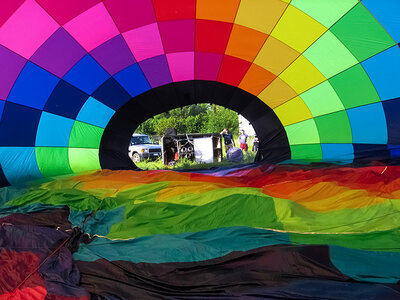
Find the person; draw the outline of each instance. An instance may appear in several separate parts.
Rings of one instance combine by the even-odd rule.
[[[247,134],[246,135],[244,130],[241,130],[241,135],[239,137],[240,149],[243,149],[241,150],[247,152],[248,149],[247,142],[248,135]]]
[[[229,149],[233,147],[235,145],[234,140],[232,135],[227,128],[223,128],[225,129],[220,133],[224,139],[225,148],[226,152],[227,153]]]
[[[257,152],[259,148],[259,140],[257,135],[255,135],[254,138],[253,142],[253,146],[252,150],[253,152]]]

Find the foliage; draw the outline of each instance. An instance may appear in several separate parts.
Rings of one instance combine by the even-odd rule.
[[[238,132],[239,124],[236,112],[234,112],[221,106],[203,103],[201,104],[196,104],[174,109],[164,113],[157,115],[141,124],[136,130],[135,132],[151,135],[163,135],[168,128],[176,128],[179,133],[217,133],[221,132],[227,126],[231,132]]]

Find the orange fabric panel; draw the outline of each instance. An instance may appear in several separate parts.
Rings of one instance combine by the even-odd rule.
[[[197,0],[196,13],[196,19],[204,19],[220,21],[229,22],[233,23],[240,1],[241,0]]]
[[[256,96],[277,77],[275,75],[261,67],[253,63],[238,87]]]

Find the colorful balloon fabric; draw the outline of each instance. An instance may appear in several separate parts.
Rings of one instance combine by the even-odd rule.
[[[3,188],[0,219],[2,225],[0,234],[2,269],[3,274],[0,278],[0,295],[20,295],[22,299],[86,299],[90,296],[94,299],[232,299],[244,297],[248,299],[270,298],[281,299],[398,299],[400,295],[400,230],[400,166],[379,166],[359,168],[276,165],[264,165],[259,167],[221,170],[211,173],[180,173],[169,171],[113,171],[107,170],[50,180],[23,188],[16,186]]]
[[[0,188],[0,299],[260,299],[400,299],[399,245],[400,153],[400,2],[395,0],[68,0],[0,0]],[[215,103],[237,111],[251,122],[260,141],[260,164],[201,172],[137,171],[127,152],[131,134],[145,120],[161,112],[195,103]]]
[[[256,130],[264,160],[275,162],[288,159],[332,162],[371,159],[388,160],[400,157],[399,103],[400,33],[398,0],[346,0],[335,1],[313,0],[219,0],[88,0],[84,1],[72,0],[2,1],[0,8],[0,112],[0,161],[3,185],[17,183],[29,179],[99,169],[127,169],[135,167],[127,156],[129,138],[136,127],[143,121],[159,112],[193,103],[208,102],[224,105],[241,113],[251,121]]]

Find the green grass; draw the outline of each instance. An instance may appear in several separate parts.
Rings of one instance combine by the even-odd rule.
[[[250,163],[254,162],[254,160],[256,153],[250,150],[244,153],[244,159],[240,162],[235,163],[229,162],[226,158],[224,151],[224,157],[221,162],[207,163],[201,163],[199,164],[194,161],[183,159],[179,160],[175,165],[170,166],[164,165],[161,159],[154,161],[144,160],[135,164],[140,168],[144,170],[156,170],[163,169],[168,170],[191,169],[206,169],[216,167],[232,166],[234,165]]]

